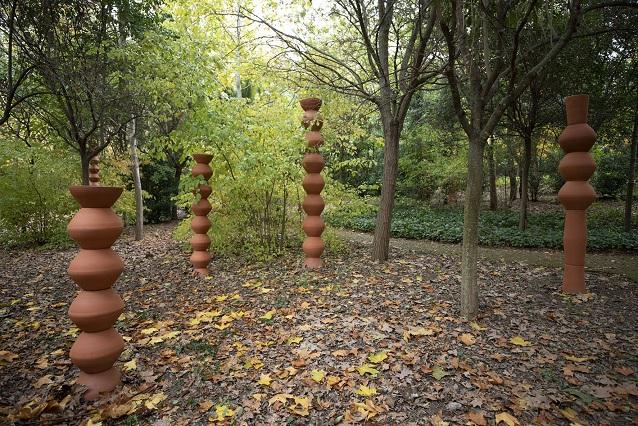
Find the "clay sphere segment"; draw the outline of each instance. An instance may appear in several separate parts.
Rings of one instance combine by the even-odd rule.
[[[195,194],[199,194],[200,199],[193,203],[191,209],[194,216],[191,222],[191,227],[193,234],[190,243],[193,251],[190,257],[190,261],[193,266],[195,272],[203,276],[209,275],[208,266],[212,258],[209,252],[211,241],[207,234],[212,225],[207,216],[213,208],[207,198],[212,194],[212,189],[208,184],[208,180],[213,176],[213,171],[209,164],[212,160],[213,156],[209,154],[198,153],[192,155],[196,163],[191,172],[193,177],[202,176],[206,182],[198,184],[194,191]]]
[[[122,221],[111,208],[122,193],[122,188],[95,186],[75,186],[70,188],[71,193],[82,207],[71,220],[67,228],[69,235],[78,243],[81,248],[68,267],[68,274],[82,289],[71,304],[68,313],[71,319],[82,332],[71,348],[70,355],[72,361],[81,371],[78,383],[88,386],[84,398],[95,399],[102,392],[110,391],[120,384],[120,372],[112,368],[124,348],[124,340],[112,327],[124,309],[124,303],[120,296],[111,288],[123,270],[123,261],[110,247],[121,234],[123,226]]]
[[[565,98],[565,103],[567,114],[567,125],[559,138],[559,143],[565,154],[559,165],[559,173],[566,181],[558,194],[558,198],[565,210],[565,219],[563,240],[564,250],[564,269],[562,291],[571,294],[580,294],[586,292],[584,269],[587,239],[587,208],[592,204],[596,197],[595,189],[587,182],[596,169],[594,160],[589,152],[596,139],[596,132],[587,124],[588,106],[588,95],[577,95]]]
[[[324,140],[320,132],[323,126],[323,120],[319,112],[322,102],[320,98],[308,98],[300,101],[300,105],[304,111],[301,121],[303,127],[308,130],[305,137],[309,151],[303,157],[302,166],[307,173],[303,180],[302,186],[307,194],[303,201],[302,206],[306,216],[303,222],[303,229],[306,236],[302,245],[302,249],[305,256],[304,267],[313,269],[322,267],[321,256],[325,247],[321,236],[325,228],[325,223],[321,217],[325,204],[320,194],[325,186],[325,182],[320,173],[326,164],[322,155],[318,152],[318,148],[323,144]]]
[[[89,161],[89,185],[92,186],[99,186],[100,179],[99,174],[100,169],[98,163],[99,165],[99,158],[96,156]]]

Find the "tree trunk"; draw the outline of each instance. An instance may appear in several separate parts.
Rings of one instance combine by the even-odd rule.
[[[175,172],[174,177],[175,186],[173,191],[176,196],[179,192],[179,184],[181,177],[183,168],[182,164],[178,163],[179,160],[174,163]],[[171,218],[176,221],[177,217],[177,207],[173,202],[171,205]]]
[[[477,267],[478,245],[478,232],[479,218],[483,189],[483,142],[477,137],[472,137],[469,142],[467,183],[464,206],[464,222],[462,251],[461,304],[461,314],[469,319],[474,317],[478,311],[478,284]]]
[[[524,151],[522,160],[521,175],[521,197],[520,210],[519,229],[523,230],[527,229],[528,215],[529,172],[530,168],[532,149],[532,142],[531,135],[526,135],[524,139]]]
[[[489,180],[490,197],[489,204],[490,210],[496,210],[498,206],[498,200],[496,182],[496,172],[495,167],[494,152],[492,142],[487,145]]]
[[[384,156],[383,181],[381,191],[381,195],[372,246],[372,259],[379,261],[383,261],[388,260],[391,220],[392,212],[394,205],[394,199],[398,166],[399,136],[399,124],[390,119],[388,126],[384,126]]]
[[[137,150],[136,126],[135,119],[133,119],[126,125],[126,137],[129,145],[131,158],[131,166],[132,170],[135,195],[136,218],[135,223],[135,240],[139,241],[143,239],[143,224],[144,220],[143,211],[144,207],[143,202],[141,182],[139,166],[139,160]]]
[[[633,195],[635,184],[635,179],[636,165],[638,153],[638,106],[634,114],[634,122],[631,140],[630,160],[626,193],[625,202],[624,229],[626,232],[630,232],[632,228],[632,217]]]
[[[517,177],[516,168],[513,160],[510,158],[508,167],[509,171],[509,197],[510,203],[515,200],[516,200],[517,196]]]

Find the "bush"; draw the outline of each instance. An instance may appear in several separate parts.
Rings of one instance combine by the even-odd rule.
[[[519,213],[509,210],[481,211],[479,230],[479,241],[482,246],[505,246],[525,248],[541,248],[562,249],[564,217],[562,212],[529,213],[529,228],[524,231],[518,229]],[[404,201],[398,203],[393,214],[391,230],[393,236],[412,239],[425,239],[453,243],[461,243],[463,233],[463,213],[462,209],[452,207],[435,209],[416,205]],[[621,210],[606,208],[602,202],[594,205],[588,218],[588,249],[593,251],[618,249],[627,250],[638,250],[638,229],[628,233],[623,232]],[[375,226],[376,210],[372,209],[352,216],[348,211],[330,212],[326,221],[335,226],[366,232],[372,232]]]
[[[17,145],[9,152],[8,147],[0,151],[0,223],[0,244],[5,245],[28,244],[46,244],[67,245],[71,243],[66,234],[66,225],[77,206],[68,191],[68,187],[76,181],[76,176],[68,172],[67,160],[49,151]]]

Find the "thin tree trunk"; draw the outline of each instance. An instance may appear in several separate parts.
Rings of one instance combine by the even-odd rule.
[[[490,210],[496,210],[498,206],[498,199],[496,183],[496,172],[495,167],[494,152],[492,143],[487,144],[488,163],[489,179],[490,197],[489,202]]]
[[[634,114],[634,122],[631,140],[630,160],[626,193],[625,202],[624,229],[626,232],[630,232],[632,228],[632,218],[633,196],[635,181],[636,165],[638,153],[638,107]]]
[[[524,139],[524,151],[521,170],[521,201],[520,206],[519,229],[523,230],[527,229],[528,216],[529,182],[529,174],[532,150],[532,142],[531,135],[526,135]]]
[[[174,175],[175,183],[174,193],[177,194],[179,193],[179,184],[182,173],[182,169],[183,169],[182,165],[178,163],[178,161],[177,160],[174,164],[175,171]],[[174,220],[178,219],[177,218],[177,207],[174,203],[172,204],[171,205],[171,218]]]
[[[391,217],[394,204],[394,199],[398,166],[399,136],[399,125],[390,120],[390,124],[384,128],[385,132],[383,179],[379,208],[374,235],[372,247],[372,259],[380,261],[384,261],[388,259],[391,222]]]
[[[240,70],[241,60],[240,42],[241,38],[241,32],[240,28],[241,22],[241,5],[239,0],[237,0],[236,6],[237,10],[236,29],[237,42],[236,55],[236,66],[237,68],[235,74],[235,84],[236,98],[241,99],[242,97],[242,91]]]
[[[478,230],[481,202],[483,190],[483,142],[476,137],[470,140],[468,158],[468,174],[464,205],[464,224],[462,254],[461,301],[461,314],[467,318],[472,318],[478,313],[478,282],[477,269],[478,247]]]
[[[517,196],[517,186],[518,188],[517,177],[516,168],[514,163],[510,158],[509,171],[509,197],[510,203],[515,200],[516,200]]]
[[[139,166],[139,160],[137,150],[136,126],[135,119],[133,119],[126,125],[126,137],[129,145],[131,158],[131,166],[132,170],[135,195],[136,216],[135,225],[135,240],[139,241],[143,239],[143,224],[144,220],[143,211],[144,207],[143,202],[141,182]]]

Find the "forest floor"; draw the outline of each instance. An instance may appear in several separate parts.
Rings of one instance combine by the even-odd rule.
[[[212,262],[210,280],[192,275],[187,253],[171,237],[172,225],[148,227],[143,243],[124,235],[114,248],[124,259],[127,268],[115,287],[126,301],[126,311],[115,326],[128,343],[117,365],[124,370],[124,387],[92,404],[82,401],[73,383],[77,373],[67,354],[78,332],[65,313],[77,289],[65,271],[75,251],[0,250],[0,423],[33,424],[126,424],[185,425],[218,422],[230,424],[330,424],[351,423],[416,425],[475,424],[480,425],[553,424],[638,424],[638,303],[638,286],[620,274],[587,273],[589,294],[569,297],[559,292],[561,269],[484,259],[480,263],[481,300],[480,315],[471,323],[458,316],[459,258],[454,254],[428,254],[397,248],[390,262],[381,264],[371,261],[364,246],[354,244],[348,253],[327,256],[321,272],[303,271],[300,254],[264,264],[220,257]]]

